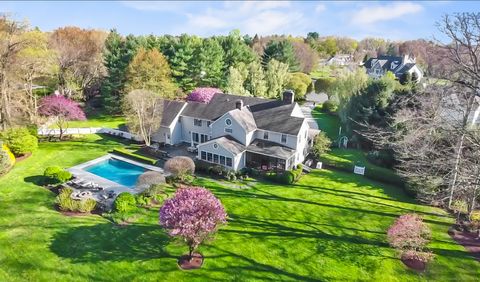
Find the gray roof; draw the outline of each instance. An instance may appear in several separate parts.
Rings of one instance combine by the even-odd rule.
[[[280,100],[265,99],[253,97],[216,93],[209,103],[192,102],[188,102],[186,107],[181,115],[208,120],[215,120],[230,111],[236,109],[236,101],[242,100],[247,109],[252,115],[257,128],[271,131],[293,135],[297,135],[305,118],[293,117],[291,115],[296,104],[287,104]],[[250,129],[253,125],[252,122],[246,114],[241,114],[246,126]]]
[[[243,128],[248,132],[250,132],[256,129],[257,129],[256,123],[252,114],[246,107],[243,107],[242,110],[236,109],[229,112],[232,117],[237,121],[238,121]]]
[[[398,70],[397,71],[397,75],[401,75],[406,72],[408,71],[416,65],[413,63],[408,63],[403,66],[403,67]]]
[[[295,154],[295,150],[279,144],[274,142],[259,139],[255,139],[246,149],[248,152],[257,153],[264,155],[275,157],[283,159],[288,159]]]
[[[174,120],[175,118],[180,112],[185,103],[186,102],[180,101],[176,101],[160,99],[160,101],[159,106],[163,107],[163,113],[162,117],[161,126],[168,127],[169,127]]]
[[[214,139],[212,139],[208,142],[214,141],[235,155],[237,155],[245,151],[245,146],[240,143],[235,139],[229,135],[225,135]]]
[[[376,60],[382,69],[386,69],[385,70],[394,72],[398,71],[398,67],[402,64],[403,58],[401,57],[382,55],[377,58],[371,58],[367,60],[364,64],[364,66],[368,69],[373,67],[372,61]],[[392,69],[391,67],[393,62],[396,62],[397,66],[396,67]]]

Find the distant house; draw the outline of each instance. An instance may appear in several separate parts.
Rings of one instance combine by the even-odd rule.
[[[332,57],[325,62],[325,65],[342,66],[346,66],[352,63],[353,61],[353,57],[352,55],[348,55],[340,54]]]
[[[415,78],[417,83],[422,79],[423,73],[416,64],[416,60],[406,55],[402,57],[390,56],[383,55],[376,58],[371,58],[366,61],[363,66],[366,68],[366,71],[369,76],[375,78],[379,78],[386,74],[389,71],[393,73],[397,79],[403,79],[407,73],[413,78]]]
[[[207,103],[189,101],[185,102],[163,100],[163,116],[160,129],[153,137],[152,141],[174,145],[184,143],[197,149],[197,158],[210,163],[220,165],[233,170],[238,170],[244,167],[251,167],[265,170],[270,169],[288,170],[304,161],[312,144],[314,135],[318,131],[310,129],[308,122],[299,106],[294,100],[294,91],[284,91],[282,100],[274,100],[218,93]]]

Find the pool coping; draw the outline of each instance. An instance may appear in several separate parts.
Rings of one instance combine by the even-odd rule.
[[[80,164],[67,169],[70,172],[76,177],[82,180],[86,181],[90,181],[95,183],[104,188],[105,191],[113,190],[115,193],[119,194],[123,192],[128,192],[132,194],[136,194],[141,192],[145,190],[145,188],[138,188],[140,187],[130,188],[128,187],[94,174],[87,171],[84,169],[86,168],[111,158],[117,159],[134,165],[142,167],[146,169],[159,172],[164,173],[162,168],[146,164],[126,158],[125,157],[109,153],[109,154],[103,156]]]

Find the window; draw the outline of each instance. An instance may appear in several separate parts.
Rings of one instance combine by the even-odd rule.
[[[229,126],[232,124],[231,118],[230,120],[228,117],[225,121],[225,124]]]
[[[201,140],[200,138],[201,142],[202,143],[203,143],[207,141],[207,135],[203,134],[200,134]]]
[[[225,128],[225,132],[229,133],[233,133],[233,130],[230,128]]]
[[[231,167],[232,167],[232,158],[227,157],[226,160],[226,166]]]
[[[193,141],[194,142],[198,143],[199,141],[199,134],[197,133],[192,133],[192,137]]]
[[[225,156],[220,156],[220,163],[221,165],[225,165],[226,164],[225,160]]]
[[[212,153],[207,153],[207,161],[212,162]]]
[[[287,141],[287,135],[286,134],[282,134],[281,137],[281,141],[282,143],[286,143]]]
[[[198,119],[194,119],[194,125],[196,126],[200,126],[201,128],[202,124],[202,120]]]
[[[217,164],[219,163],[219,155],[215,154],[213,156],[213,162]]]
[[[266,131],[264,131],[264,134],[263,139],[268,140],[269,138],[269,133]]]
[[[205,151],[201,151],[201,158],[202,160],[206,160],[207,159],[207,155]]]
[[[210,127],[211,123],[211,121],[207,121],[207,126]]]
[[[218,144],[216,143],[214,143],[213,146],[216,150],[218,148]]]

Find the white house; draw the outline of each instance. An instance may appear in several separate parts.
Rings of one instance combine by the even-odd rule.
[[[311,130],[299,106],[294,100],[294,91],[284,91],[282,100],[273,100],[218,93],[207,103],[193,102],[163,101],[163,117],[160,129],[151,139],[155,142],[159,142],[173,145],[183,143],[187,143],[198,150],[197,158],[213,164],[218,164],[234,170],[238,170],[247,166],[262,169],[290,169],[294,166],[303,162],[307,154],[316,130]]]
[[[402,79],[405,73],[409,73],[412,78],[416,78],[417,83],[422,79],[423,73],[416,64],[416,60],[406,55],[402,57],[399,57],[382,55],[377,58],[371,58],[367,60],[364,64],[367,74],[371,77],[375,78],[379,78],[386,74],[389,71],[393,73],[397,79]]]

